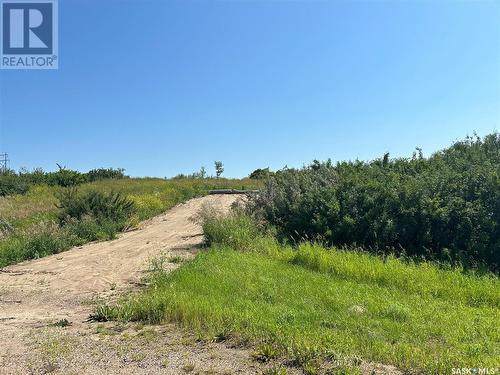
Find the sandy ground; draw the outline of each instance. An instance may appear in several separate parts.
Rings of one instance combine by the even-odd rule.
[[[280,363],[262,364],[252,359],[252,349],[231,342],[215,343],[200,343],[191,334],[173,325],[147,326],[109,322],[104,324],[87,322],[89,315],[101,301],[111,302],[126,293],[132,293],[143,287],[142,281],[150,268],[152,259],[160,257],[167,260],[166,269],[175,269],[180,264],[167,261],[172,256],[190,258],[199,250],[203,240],[201,229],[192,219],[205,204],[225,211],[242,196],[233,195],[214,195],[188,201],[143,224],[141,229],[122,234],[116,240],[90,244],[48,257],[0,269],[0,374],[41,374],[45,373],[70,374],[255,374],[267,369],[281,366]],[[362,372],[370,373],[375,368],[377,373],[392,373],[387,367],[370,366]],[[64,318],[72,324],[64,328],[52,325]],[[288,374],[300,373],[297,369],[288,368]]]
[[[203,239],[200,226],[190,220],[203,205],[212,205],[221,209],[227,209],[240,197],[233,195],[220,195],[194,199],[146,222],[141,229],[123,234],[116,240],[90,244],[38,260],[26,262],[0,270],[0,374],[48,373],[75,374],[140,374],[163,373],[171,374],[186,373],[256,373],[258,365],[251,360],[248,350],[218,343],[208,344],[197,343],[189,334],[172,325],[157,327],[144,327],[137,325],[124,326],[113,323],[100,324],[86,322],[87,318],[99,301],[111,301],[126,292],[140,288],[143,277],[149,268],[151,259],[160,256],[179,256],[189,258],[197,251]],[[67,319],[72,325],[65,328],[51,326],[60,319]],[[166,266],[173,269],[179,265],[171,263]]]

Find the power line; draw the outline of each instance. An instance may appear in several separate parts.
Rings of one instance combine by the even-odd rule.
[[[6,153],[0,153],[0,173],[4,173],[8,171],[8,161],[9,163],[8,154]]]

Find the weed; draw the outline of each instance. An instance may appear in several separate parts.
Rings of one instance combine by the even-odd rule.
[[[178,264],[184,262],[185,258],[181,256],[177,255],[169,257],[168,261],[171,263]]]
[[[105,305],[99,305],[92,314],[90,314],[88,319],[89,321],[100,322],[106,322],[113,319],[116,315],[115,309],[109,306]]]
[[[75,343],[69,337],[61,337],[45,332],[42,337],[37,339],[37,346],[40,354],[39,359],[43,363],[44,371],[49,372],[56,371],[59,367],[60,361],[65,357],[73,350]]]
[[[252,353],[252,357],[256,360],[262,362],[267,362],[278,357],[279,356],[279,352],[273,345],[267,344],[263,344],[265,345],[258,346],[254,352]]]
[[[61,328],[67,327],[72,325],[72,323],[66,319],[65,318],[51,324],[51,326],[58,327],[63,327]]]
[[[280,366],[274,366],[265,369],[259,374],[264,375],[288,375],[288,371],[284,368]]]
[[[139,353],[133,353],[131,356],[131,360],[135,362],[142,362],[145,358],[146,360],[146,354],[141,352],[137,352]]]
[[[303,365],[304,373],[307,375],[317,375],[319,372],[320,371],[319,366],[317,363],[310,361],[312,362],[308,362]]]
[[[95,329],[95,333],[101,335],[105,336],[109,336],[116,335],[118,332],[107,327],[102,324],[98,324]]]
[[[186,364],[182,366],[182,370],[187,373],[191,373],[195,368],[196,367],[192,364]]]
[[[164,270],[165,268],[166,259],[165,256],[160,256],[156,257],[150,258],[148,271],[154,273],[159,272]]]

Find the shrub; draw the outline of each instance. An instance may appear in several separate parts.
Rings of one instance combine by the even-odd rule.
[[[249,176],[250,179],[256,179],[260,180],[268,178],[269,176],[273,174],[274,173],[270,171],[268,167],[267,168],[261,169],[260,168],[253,171]]]
[[[0,175],[0,196],[4,196],[16,194],[25,194],[29,189],[29,185],[24,181],[18,178],[15,174],[11,173],[4,173]]]
[[[23,168],[19,171],[18,176],[21,180],[24,180],[27,184],[31,185],[35,185],[46,184],[47,182],[47,173],[46,173],[40,168],[36,168],[31,171],[28,170]]]
[[[100,225],[113,225],[117,231],[121,230],[125,227],[127,220],[131,217],[134,212],[135,208],[133,201],[119,193],[106,193],[92,190],[80,194],[76,189],[68,189],[59,194],[60,205],[58,207],[62,210],[59,214],[59,219],[61,224],[69,223],[73,220],[80,221],[87,217],[90,218]]]
[[[498,271],[500,266],[500,155],[500,134],[491,134],[483,139],[470,137],[426,159],[419,150],[409,159],[390,159],[387,153],[383,158],[367,163],[358,161],[333,164],[329,161],[325,163],[316,162],[302,169],[285,169],[268,178],[262,193],[250,200],[250,211],[260,215],[277,228],[281,239],[296,241],[307,239],[318,240],[336,246],[360,246],[375,252],[395,253],[473,266],[484,264],[492,270]]]
[[[57,172],[47,173],[47,183],[50,185],[56,185],[64,187],[70,187],[78,185],[85,182],[85,176],[80,172],[68,169],[59,165],[58,166],[59,170]]]

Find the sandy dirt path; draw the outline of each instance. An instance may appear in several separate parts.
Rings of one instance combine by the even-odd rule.
[[[48,257],[11,266],[0,270],[0,374],[46,373],[124,373],[165,373],[202,372],[209,368],[212,373],[256,373],[256,367],[249,359],[249,353],[243,349],[233,348],[219,344],[200,344],[178,329],[170,325],[145,329],[141,326],[88,323],[86,319],[100,300],[110,301],[124,293],[138,288],[152,258],[160,256],[173,256],[192,257],[202,243],[203,238],[200,226],[190,219],[205,205],[211,205],[224,210],[241,197],[234,195],[216,195],[190,200],[145,223],[141,229],[122,234],[116,240],[90,244]],[[73,324],[67,328],[53,327],[53,323],[65,318]],[[179,264],[169,263],[166,267],[175,268]]]

